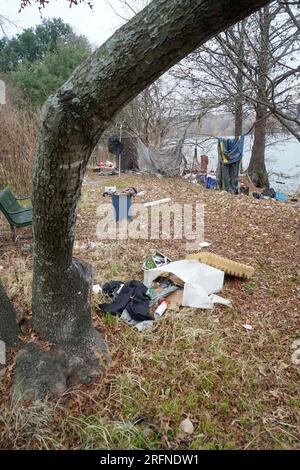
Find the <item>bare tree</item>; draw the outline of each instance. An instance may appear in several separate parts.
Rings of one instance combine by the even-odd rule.
[[[280,5],[274,4],[266,7],[252,17],[248,23],[249,32],[244,27],[244,32],[246,36],[246,49],[242,63],[237,59],[235,49],[230,43],[224,41],[220,36],[219,41],[231,60],[242,73],[247,84],[244,94],[245,100],[253,105],[256,113],[254,128],[254,143],[248,171],[255,184],[262,186],[269,185],[265,165],[265,148],[268,116],[272,115],[276,117],[281,124],[299,140],[299,131],[291,123],[298,125],[297,110],[293,102],[295,98],[293,89],[295,80],[300,78],[300,67],[294,67],[290,65],[299,50],[299,42],[300,38],[291,18],[284,13]]]
[[[240,135],[243,130],[243,116],[246,110],[253,108],[255,112],[254,133],[254,142],[249,170],[255,183],[259,186],[269,185],[265,165],[265,146],[269,116],[273,116],[292,134],[299,140],[299,107],[295,102],[294,84],[299,77],[300,68],[291,64],[299,49],[299,35],[296,23],[299,17],[299,11],[293,11],[294,20],[283,8],[279,3],[266,6],[263,10],[253,15],[248,19],[222,33],[216,38],[203,46],[182,64],[180,72],[199,96],[198,106],[203,109],[227,109],[235,115],[235,136]]]
[[[131,133],[137,136],[148,146],[155,148],[160,147],[162,143],[165,139],[172,126],[182,111],[179,107],[179,103],[177,93],[177,84],[171,82],[166,78],[161,78],[141,93],[125,107],[117,117],[117,120],[123,123],[124,127]]]
[[[36,4],[39,9],[40,10],[41,10],[47,6],[49,2],[49,0],[19,0],[20,10],[18,11],[21,11],[27,7],[32,5],[32,3]],[[92,10],[93,6],[93,0],[62,0],[68,3],[70,7],[75,6],[79,4],[84,4],[88,5]]]
[[[190,112],[202,116],[215,110],[223,110],[231,112],[234,116],[236,137],[242,134],[243,130],[244,104],[245,104],[244,94],[244,77],[240,69],[229,58],[227,52],[223,50],[217,39],[213,39],[202,46],[190,55],[178,66],[174,68],[173,74],[183,82],[183,92],[186,101],[190,102]],[[234,38],[234,46],[237,56],[237,60],[241,65],[244,55],[244,44],[245,40],[242,31],[243,23],[239,23],[231,28],[226,32],[226,41],[231,41],[231,31],[235,31],[238,39]]]
[[[299,2],[290,2],[287,0],[282,0],[278,3],[280,3],[284,6],[283,7],[288,14],[292,20],[294,24],[297,28],[300,33],[300,22],[299,17],[298,15],[300,10],[300,6]],[[296,11],[294,10],[295,8],[296,10]]]
[[[6,36],[7,36],[9,29],[12,27],[16,28],[17,26],[11,19],[5,16],[1,15],[0,16],[0,30],[1,30],[3,35]]]

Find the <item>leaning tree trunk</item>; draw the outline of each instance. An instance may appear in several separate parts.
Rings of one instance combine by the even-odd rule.
[[[89,301],[91,278],[91,269],[83,263],[73,259],[72,254],[75,232],[75,213],[83,177],[90,154],[115,113],[168,69],[205,41],[267,3],[267,0],[172,0],[153,0],[146,8],[118,31],[74,72],[70,79],[49,99],[42,110],[37,152],[34,171],[33,188],[34,269],[33,290],[33,325],[44,339],[55,344],[56,348],[66,352],[64,359],[66,374],[72,378],[87,381],[95,375],[98,363],[107,359],[103,342],[91,325]]]
[[[269,6],[265,6],[260,14],[260,45],[258,53],[259,55],[259,66],[257,86],[256,122],[254,129],[254,144],[248,169],[248,173],[254,184],[260,188],[269,187],[268,175],[266,170],[265,159],[266,132],[267,124],[267,106],[264,104],[267,100],[266,96],[267,92],[267,79],[269,64],[269,42],[270,26],[271,22]]]

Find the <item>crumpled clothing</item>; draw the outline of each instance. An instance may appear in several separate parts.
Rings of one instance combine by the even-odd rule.
[[[142,283],[138,281],[130,281],[125,283],[121,290],[113,302],[109,304],[100,304],[99,307],[102,311],[110,313],[116,315],[121,315],[125,309],[126,309],[132,319],[139,322],[148,320],[152,322],[153,318],[149,312],[149,298],[147,295],[148,288]]]
[[[122,285],[124,285],[124,282],[120,281],[111,281],[107,283],[105,283],[102,287],[102,292],[105,294],[112,295],[110,296],[115,297],[117,293],[121,286]]]

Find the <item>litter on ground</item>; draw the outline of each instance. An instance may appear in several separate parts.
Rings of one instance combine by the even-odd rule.
[[[148,207],[155,206],[168,203],[171,202],[171,198],[167,198],[159,200],[158,200],[145,203],[144,202],[144,207]]]
[[[108,303],[103,303],[98,306],[102,312],[120,316],[126,324],[134,326],[141,332],[152,328],[156,319],[164,316],[167,311],[178,310],[182,307],[201,309],[213,309],[215,304],[220,304],[228,307],[231,306],[231,301],[216,294],[223,290],[225,269],[221,270],[202,262],[198,259],[191,259],[172,261],[166,256],[154,249],[150,253],[143,264],[144,283],[132,280],[125,283],[118,281],[112,281],[101,286],[96,284],[92,289],[95,294],[103,293],[110,296],[112,301]],[[244,325],[244,329],[252,329],[251,325]],[[237,268],[234,275],[239,275]],[[235,263],[239,266],[245,266]]]

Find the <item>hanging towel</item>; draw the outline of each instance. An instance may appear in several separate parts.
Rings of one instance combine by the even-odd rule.
[[[241,136],[237,139],[231,139],[219,138],[218,141],[219,151],[222,163],[227,165],[238,162],[242,159],[243,155],[244,143],[244,136]]]

